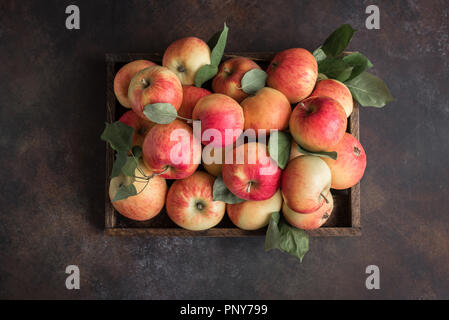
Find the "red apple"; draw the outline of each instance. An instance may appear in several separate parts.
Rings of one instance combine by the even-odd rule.
[[[289,119],[291,112],[291,107],[287,98],[279,91],[268,87],[264,87],[258,91],[255,95],[247,98],[241,102],[241,107],[242,105],[245,120],[244,129],[253,129],[257,132],[258,129],[273,130],[275,129],[280,130],[285,130],[288,126]]]
[[[317,210],[326,202],[325,197],[331,186],[331,172],[326,163],[320,157],[305,155],[295,158],[288,162],[287,166],[282,174],[281,185],[281,189],[284,200],[289,208],[297,212],[310,213]]]
[[[268,225],[270,217],[273,212],[278,212],[281,210],[282,202],[282,197],[279,189],[270,199],[259,201],[253,201],[249,200],[236,204],[226,204],[226,210],[229,218],[235,225],[241,229],[248,230],[256,230]]]
[[[212,82],[212,88],[215,93],[221,93],[229,96],[234,99],[239,103],[249,95],[241,89],[241,81],[245,73],[250,70],[255,69],[261,69],[255,62],[248,58],[242,57],[235,57],[237,58],[232,58],[223,62],[220,66],[217,74],[214,78]]]
[[[119,119],[121,122],[133,128],[134,130],[132,138],[132,146],[142,146],[145,137],[148,132],[155,124],[155,123],[147,119],[140,118],[134,111],[130,110],[122,115]]]
[[[364,173],[366,166],[366,154],[361,144],[355,137],[348,133],[346,133],[334,149],[337,153],[337,160],[327,158],[323,158],[329,167],[332,175],[332,182],[331,187],[335,189],[345,189],[350,188],[360,181]]]
[[[216,93],[205,96],[198,101],[193,111],[192,118],[201,121],[201,129],[202,143],[205,145],[211,144],[212,147],[222,147],[234,143],[243,131],[244,121],[243,111],[240,105],[233,99],[223,94],[218,94]]]
[[[193,134],[192,128],[184,122],[179,120],[175,120],[169,124],[156,124],[148,133],[144,141],[142,148],[143,158],[148,167],[158,173],[165,172],[160,176],[169,179],[183,179],[193,174],[198,167],[201,160],[201,145],[199,141]]]
[[[272,197],[279,187],[281,171],[275,162],[268,154],[266,145],[255,142],[250,142],[238,146],[232,150],[228,151],[225,157],[226,158],[222,168],[222,174],[223,180],[228,189],[239,198],[247,200],[265,200]]]
[[[177,111],[180,107],[182,102],[182,86],[175,74],[165,67],[157,66],[152,66],[138,72],[132,79],[129,86],[128,97],[131,105],[136,114],[145,119],[147,119],[143,112],[144,109],[147,104],[162,103],[169,103],[173,105]]]
[[[161,211],[164,206],[167,187],[165,179],[159,176],[155,176],[147,182],[140,179],[122,175],[111,179],[109,189],[109,196],[111,200],[115,197],[116,193],[120,186],[133,184],[137,191],[137,195],[120,200],[112,202],[112,204],[117,211],[124,216],[133,220],[142,221],[150,219],[157,215]],[[144,177],[140,171],[141,170],[147,177],[151,176],[153,172],[146,167],[141,160],[139,164],[139,169],[136,168],[134,175],[137,177]]]
[[[313,55],[307,50],[300,48],[293,48],[282,51],[275,56],[271,62],[267,70],[268,76],[267,81],[267,85],[282,92],[288,99],[292,103],[296,103],[306,98],[311,94],[316,82],[318,74],[318,68],[317,63]]]
[[[210,56],[211,52],[209,46],[201,39],[194,37],[187,37],[175,41],[167,48],[163,56],[162,65],[173,71],[180,80],[183,85],[193,85],[196,73],[203,66],[211,63]]]
[[[347,118],[344,110],[340,103],[333,99],[328,97],[311,97],[299,103],[294,109],[290,117],[289,126],[290,131],[293,137],[298,144],[309,151],[332,151],[344,135],[347,125]]]
[[[114,91],[115,95],[122,106],[129,108],[132,108],[128,99],[128,91],[130,82],[133,77],[137,72],[151,66],[157,65],[151,61],[145,60],[136,60],[126,64],[122,67],[120,69],[117,73],[114,79],[114,85],[113,83]]]
[[[183,98],[181,106],[178,111],[178,115],[188,119],[192,119],[193,110],[197,102],[203,97],[212,93],[210,91],[203,88],[187,85],[183,85]]]
[[[310,96],[325,96],[330,97],[337,101],[341,104],[345,111],[347,117],[349,117],[352,112],[353,108],[353,98],[351,93],[347,87],[341,82],[337,80],[331,79],[326,79],[318,82],[314,90]]]
[[[283,204],[282,209],[283,214],[288,223],[293,226],[297,228],[305,230],[309,230],[316,229],[320,227],[327,221],[331,214],[333,209],[334,204],[332,195],[329,191],[326,197],[329,203],[324,203],[320,208],[313,212],[307,214],[296,212],[289,208],[286,203]]]
[[[192,175],[185,179],[175,181],[170,188],[167,196],[166,207],[167,213],[170,219],[179,226],[186,229],[195,231],[204,230],[211,228],[218,224],[224,216],[226,203],[219,201],[213,201],[213,186],[215,178],[205,172],[197,171]]]

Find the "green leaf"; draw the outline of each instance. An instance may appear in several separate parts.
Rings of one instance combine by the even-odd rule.
[[[132,149],[132,153],[136,159],[139,159],[141,157],[142,153],[142,148],[139,146],[134,146]]]
[[[128,156],[125,163],[122,168],[122,172],[125,176],[129,176],[133,177],[135,174],[135,169],[136,169],[138,164],[138,160],[131,156]]]
[[[223,180],[221,175],[219,175],[215,180],[213,187],[213,201],[222,201],[226,203],[233,204],[240,203],[246,201],[243,199],[241,199],[234,195],[226,186]]]
[[[285,169],[289,159],[290,155],[291,141],[291,137],[287,133],[280,131],[276,131],[271,133],[269,138],[268,149],[270,156],[278,165],[281,169]]]
[[[293,227],[285,221],[285,220],[279,212],[275,212],[271,214],[265,238],[265,250],[268,251],[272,249],[277,249],[290,254],[300,259],[300,263],[309,249],[309,235],[303,230]]]
[[[348,45],[353,35],[356,30],[352,28],[349,24],[343,24],[330,35],[325,41],[322,47],[322,49],[327,56],[335,57],[341,54],[345,49]]]
[[[336,78],[336,80],[341,81],[339,82],[343,82],[345,81],[350,77],[353,70],[353,67],[348,67],[339,74]]]
[[[128,185],[121,185],[118,189],[112,201],[113,202],[125,199],[131,196],[133,196],[137,195],[137,191],[134,185],[132,184]]]
[[[242,78],[241,83],[241,88],[245,93],[250,94],[254,94],[259,90],[265,87],[266,81],[266,80],[268,76],[266,72],[260,69],[252,69],[248,71],[247,71]]]
[[[322,60],[326,59],[326,55],[322,49],[321,47],[313,51],[313,55],[315,58],[317,62],[324,61]]]
[[[328,78],[335,79],[336,79],[350,67],[341,59],[339,58],[333,58],[329,57],[324,60],[319,63],[318,62],[319,73],[325,74]]]
[[[272,249],[280,249],[280,237],[278,225],[280,217],[280,213],[278,212],[275,212],[271,213],[269,222],[266,233],[265,240],[265,250],[268,251]]]
[[[168,103],[156,103],[152,104],[145,105],[143,112],[148,119],[156,123],[161,124],[166,124],[170,123],[176,119],[178,115],[176,108],[172,104]]]
[[[354,67],[350,76],[346,81],[350,80],[358,76],[359,75],[363,72],[372,67],[373,67],[372,63],[362,54],[358,52],[355,52],[350,54],[343,57],[343,61],[349,66]]]
[[[210,65],[205,65],[200,68],[195,75],[195,79],[194,82],[196,87],[200,87],[207,81],[211,79],[216,75],[218,71],[218,67],[214,65],[208,64]]]
[[[111,124],[106,123],[106,127],[101,136],[101,140],[108,142],[113,149],[119,152],[122,151],[128,151],[132,146],[132,137],[134,129],[131,127],[119,121],[117,121]]]
[[[383,107],[389,102],[394,100],[384,82],[379,78],[367,72],[363,72],[363,73],[353,79],[349,81],[345,82],[345,84],[349,89],[354,97],[362,106],[366,107],[370,106],[375,107]]]
[[[298,151],[306,155],[310,155],[317,156],[321,157],[330,158],[334,160],[337,160],[337,152],[334,151],[330,152],[320,151],[322,152],[312,152],[307,150],[303,148],[298,144],[298,148],[297,146]]]
[[[279,246],[281,251],[285,252],[297,257],[301,263],[303,258],[309,249],[309,236],[305,231],[292,226],[283,219],[281,219],[278,224],[279,232]]]
[[[112,178],[111,179],[120,175],[121,171],[127,160],[127,151],[121,151],[116,153],[116,157],[113,165],[110,178]]]
[[[229,30],[226,24],[227,23],[224,23],[224,27],[214,47],[211,52],[211,64],[218,67],[221,61],[226,45],[228,30]]]
[[[142,148],[139,146],[134,146],[132,149],[132,155],[126,157],[126,160],[122,167],[121,171],[125,176],[129,176],[133,177],[135,175],[135,171],[137,167],[139,164],[139,159],[141,156],[142,152]]]

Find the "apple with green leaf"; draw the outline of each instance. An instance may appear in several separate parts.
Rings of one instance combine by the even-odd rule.
[[[128,97],[133,110],[136,114],[144,119],[147,119],[143,112],[145,107],[149,104],[164,103],[169,103],[177,110],[180,108],[183,97],[183,92],[181,83],[176,75],[167,68],[159,66],[152,66],[138,72],[132,79],[129,86]]]
[[[165,179],[160,176],[154,175],[154,172],[147,168],[143,162],[140,161],[134,172],[134,177],[128,176],[121,174],[118,176],[111,179],[109,187],[109,196],[115,209],[121,214],[126,217],[133,220],[142,221],[150,219],[157,215],[161,211],[164,206],[167,187]],[[124,186],[134,189],[137,194],[119,200],[115,200],[119,189]]]
[[[167,213],[170,219],[179,226],[186,229],[195,231],[206,230],[215,226],[221,221],[225,213],[226,204],[221,201],[213,201],[213,186],[215,178],[208,173],[197,171],[192,175],[184,179],[175,181],[170,188],[167,195],[166,205]]]
[[[183,85],[193,85],[197,71],[203,66],[211,63],[211,52],[209,46],[202,40],[196,37],[187,37],[185,38],[179,39],[170,44],[164,53],[162,63],[163,66],[171,70],[179,79]]]
[[[212,88],[215,93],[221,93],[229,96],[235,100],[240,103],[243,100],[248,97],[248,94],[244,92],[241,88],[242,86],[241,81],[246,72],[253,69],[262,69],[254,61],[248,58],[244,57],[235,57],[227,60],[221,63],[217,74],[214,78],[212,82]]]

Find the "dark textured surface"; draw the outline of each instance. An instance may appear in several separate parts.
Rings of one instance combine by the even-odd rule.
[[[0,113],[1,190],[0,255],[0,298],[237,298],[292,299],[315,298],[401,298],[416,299],[449,298],[449,215],[448,124],[449,118],[448,1],[385,1],[381,3],[381,30],[366,30],[364,26],[368,1],[303,1],[299,2],[265,1],[116,1],[77,1],[81,11],[81,31],[65,30],[65,11],[68,1],[30,1],[2,1],[0,5]],[[314,49],[341,23],[351,23],[358,31],[349,48],[365,53],[375,65],[374,72],[385,80],[397,100],[383,110],[361,109],[361,141],[368,155],[368,166],[361,186],[362,238],[312,238],[310,251],[301,264],[294,258],[278,252],[265,253],[263,239],[117,238],[103,236],[104,198],[104,145],[99,138],[105,120],[105,52],[162,52],[172,40],[192,34],[206,39],[226,21],[230,27],[228,51],[275,51],[296,46]],[[370,264],[379,265],[381,272],[381,290],[365,290],[365,267]],[[65,266],[77,264],[81,271],[81,290],[65,290]]]

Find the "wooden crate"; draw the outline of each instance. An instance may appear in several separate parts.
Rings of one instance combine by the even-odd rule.
[[[226,215],[222,221],[215,227],[205,231],[191,231],[180,228],[171,221],[164,210],[151,220],[140,222],[130,220],[122,216],[113,208],[108,195],[110,176],[114,160],[114,152],[106,143],[106,169],[105,198],[105,233],[109,235],[135,235],[196,237],[200,236],[213,237],[235,237],[260,236],[265,234],[265,228],[257,231],[247,231],[236,228]],[[361,235],[360,218],[360,185],[356,184],[353,188],[345,190],[332,190],[334,201],[333,213],[325,225],[316,230],[306,231],[312,236],[357,236]],[[106,54],[107,87],[106,108],[106,120],[110,123],[117,121],[120,116],[128,110],[120,105],[115,97],[113,90],[113,80],[117,71],[125,64],[136,59],[145,59],[161,64],[162,54]],[[237,56],[249,57],[258,63],[265,70],[275,53],[244,53],[228,53],[223,56],[224,60]],[[359,140],[359,106],[354,102],[354,109],[348,121],[348,131]],[[167,180],[170,186],[171,181]]]

